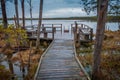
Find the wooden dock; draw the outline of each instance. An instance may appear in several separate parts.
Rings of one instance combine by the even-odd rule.
[[[79,61],[78,60],[76,54],[76,52],[75,47],[77,42],[77,44],[79,43],[80,45],[81,41],[89,42],[92,41],[92,28],[91,28],[88,26],[81,24],[77,24],[75,21],[75,25],[71,24],[71,28],[70,30],[68,29],[67,31],[63,29],[61,24],[47,24],[42,25],[41,32],[42,35],[43,33],[43,38],[47,40],[47,38],[48,40],[51,33],[51,39],[54,40],[54,41],[47,51],[42,56],[40,60],[38,68],[35,76],[35,80],[90,80],[89,76],[88,75],[85,71],[83,67]],[[33,37],[29,39],[36,39],[36,38],[32,36]],[[58,29],[59,27],[59,31]]]
[[[36,78],[36,80],[87,80],[87,78],[77,62],[75,58],[74,53],[73,40],[64,40],[60,39],[62,40],[54,40],[53,44],[52,45],[47,52],[43,58],[42,62],[38,71]]]

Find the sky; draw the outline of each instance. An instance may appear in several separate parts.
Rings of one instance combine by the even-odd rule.
[[[89,15],[86,14],[83,10],[83,9],[80,4],[80,0],[44,0],[43,7],[43,18],[47,18],[62,17],[72,17],[87,16],[92,16],[96,14],[92,13]],[[38,18],[39,14],[39,8],[40,0],[32,0],[32,8],[33,16],[34,18]],[[15,15],[15,11],[13,2],[11,3],[12,2],[8,2],[6,3],[7,7],[7,16],[9,17],[13,17]],[[26,17],[30,17],[29,8],[29,6],[27,2],[25,4],[25,15]],[[19,2],[19,15],[21,18],[21,9],[20,0],[18,0]],[[0,13],[0,17],[2,16]],[[26,1],[28,0],[24,0]]]

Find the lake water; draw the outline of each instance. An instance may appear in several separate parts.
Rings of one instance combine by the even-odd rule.
[[[82,20],[43,20],[42,23],[43,24],[62,24],[63,26],[63,27],[67,28],[71,27],[71,24],[75,24],[73,23],[76,21],[79,23],[87,25],[92,28],[93,28],[94,34],[96,31],[97,22],[94,22]],[[109,22],[105,24],[107,25],[105,26],[109,27],[109,29],[113,31],[118,30],[118,23],[116,22]],[[30,21],[31,20],[26,20],[25,23],[26,27],[27,26],[31,24]],[[36,24],[34,25],[38,24],[38,20],[33,20],[33,24]],[[9,19],[9,23],[13,23],[14,25],[14,21],[10,20]],[[22,23],[21,19],[20,22],[21,23]]]

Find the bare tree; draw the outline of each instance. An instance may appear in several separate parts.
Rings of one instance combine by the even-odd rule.
[[[30,12],[31,24],[32,28],[35,28],[33,27],[32,18],[32,0],[29,0],[28,3],[30,7]]]
[[[42,20],[42,16],[43,6],[43,0],[40,0],[40,5],[39,10],[40,8],[39,13],[39,19],[38,23],[37,36],[36,45],[36,49],[38,49],[40,44],[40,32]]]
[[[0,7],[0,15],[1,13],[1,6]],[[1,0],[0,3],[1,4]]]
[[[4,27],[6,29],[8,26],[7,18],[6,9],[5,0],[0,0],[1,3],[2,15]],[[13,69],[13,65],[10,60],[10,59],[12,55],[12,54],[7,53],[8,62],[9,64],[9,68],[12,74],[14,73]],[[7,42],[1,52],[7,51],[5,50],[8,48],[10,48],[10,44],[11,43]],[[5,33],[5,39],[7,40],[9,36],[7,36],[9,35]]]
[[[2,16],[4,27],[5,28],[7,28],[8,24],[7,18],[6,9],[5,0],[0,0],[1,4]]]
[[[21,0],[22,13],[22,17],[23,25],[22,24],[24,30],[25,28],[25,10],[24,6],[25,0]]]
[[[107,14],[108,2],[108,0],[98,0],[98,16],[97,23],[96,38],[95,44],[94,57],[93,55],[94,59],[93,61],[94,61],[93,65],[92,80],[101,80],[100,77],[99,72],[100,74],[100,68],[101,56],[101,52],[102,44],[104,36],[105,26]]]
[[[14,0],[15,10],[16,16],[17,22],[16,20],[17,25],[15,26],[19,27],[19,19],[18,6],[18,0]]]

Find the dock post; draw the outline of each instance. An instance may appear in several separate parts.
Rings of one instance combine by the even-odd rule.
[[[47,36],[48,32],[47,34],[46,29],[47,28],[43,27],[44,38],[47,38]]]
[[[47,38],[48,33],[46,32],[44,32],[44,38]]]
[[[62,33],[62,23],[61,25],[61,35]]]
[[[42,31],[44,31],[44,25],[43,23],[41,29],[42,27]]]
[[[42,24],[42,27],[44,27],[44,24]]]
[[[73,28],[72,25],[74,24],[71,24],[71,35],[73,32]]]
[[[80,40],[80,27],[79,30],[77,31],[79,31],[77,35],[77,42],[78,40],[77,47],[79,48],[81,43]]]
[[[72,33],[73,29],[72,25],[74,24],[71,24],[71,35]]]
[[[83,28],[83,24],[81,24],[81,28]]]
[[[75,20],[75,25],[74,36],[75,45],[76,45],[77,39],[77,22]]]
[[[42,31],[45,32],[46,32],[46,28],[43,26],[42,27]]]
[[[91,43],[93,41],[92,37],[93,39],[93,29],[91,27],[90,33],[90,37]]]
[[[54,33],[55,29],[52,23],[52,39],[54,39]]]

